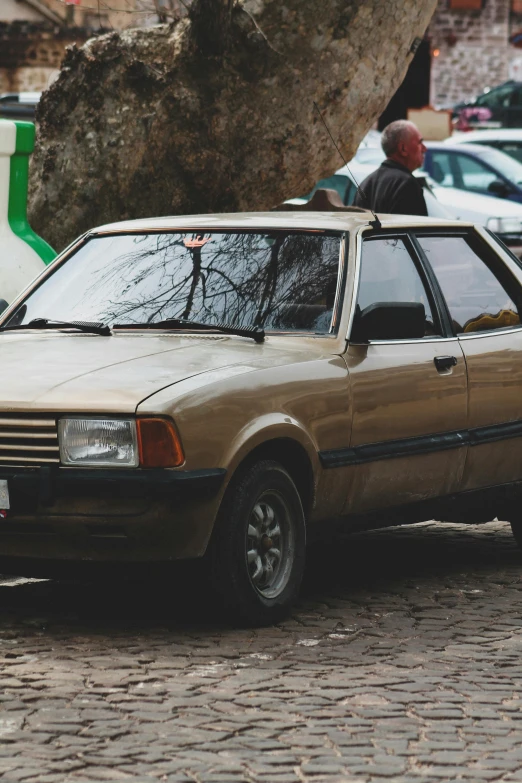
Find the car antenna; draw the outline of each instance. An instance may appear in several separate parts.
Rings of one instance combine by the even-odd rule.
[[[361,192],[365,200],[369,203],[368,199],[352,172],[351,172],[347,163],[333,137],[327,124],[322,115],[317,103],[314,100],[313,103],[332,141],[346,168],[357,186],[357,190]],[[380,230],[382,226],[378,216],[370,207],[369,209],[375,218],[373,221],[369,221],[370,225],[376,230]]]

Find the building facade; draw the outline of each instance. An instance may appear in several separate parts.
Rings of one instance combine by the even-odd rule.
[[[439,0],[438,6],[427,33],[432,55],[431,64],[430,103],[437,107],[452,107],[455,103],[465,100],[509,79],[522,80],[522,48],[519,49],[518,32],[522,43],[522,0]]]
[[[185,4],[178,0],[0,0],[0,94],[45,90],[57,75],[67,46],[74,43],[81,45],[92,36],[115,30],[120,30],[130,27],[155,24],[165,21],[185,13]]]

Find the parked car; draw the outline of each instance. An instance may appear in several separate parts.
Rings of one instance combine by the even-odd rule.
[[[445,142],[449,144],[479,144],[485,146],[492,147],[505,153],[522,164],[522,129],[502,129],[472,131],[458,134],[454,134]]]
[[[497,233],[502,241],[506,244],[518,255],[522,255],[522,205],[508,200],[465,191],[450,187],[443,187],[420,169],[414,173],[422,181],[429,216],[456,219],[477,223]],[[385,157],[382,149],[366,147],[360,148],[348,166],[340,169],[331,177],[320,180],[309,194],[299,199],[292,199],[289,203],[302,204],[309,200],[319,188],[328,188],[336,190],[346,206],[354,203],[358,183],[362,183],[367,176],[377,168]]]
[[[443,187],[454,187],[458,189],[518,202],[522,202],[522,164],[500,151],[484,145],[441,142],[426,142],[427,149],[424,162],[424,170]]]
[[[456,121],[464,121],[464,126],[473,127],[481,126],[486,128],[491,127],[522,127],[522,83],[511,80],[490,89],[468,101],[457,104],[453,110],[453,116]]]
[[[376,129],[371,128],[363,138],[359,146],[359,150],[367,148],[376,148],[381,149],[381,132]]]
[[[20,92],[18,93],[8,93],[0,94],[0,118],[15,120],[20,120],[33,121],[35,116],[35,110],[41,96],[41,92]]]
[[[375,216],[363,210],[334,214],[305,212],[186,216],[123,222],[91,230],[64,252],[0,318],[0,572],[51,576],[60,564],[127,564],[131,566],[204,557],[209,599],[217,597],[233,617],[249,624],[276,621],[296,599],[305,565],[306,540],[324,536],[329,520],[341,531],[433,519],[478,523],[498,517],[511,522],[516,539],[522,544],[522,266],[487,229],[460,222],[398,216]]]
[[[336,190],[343,204],[348,206],[353,204],[359,184],[378,167],[384,158],[382,150],[375,148],[360,150],[348,165],[343,167],[330,177],[319,180],[310,193],[305,196],[287,200],[286,203],[302,205],[311,199],[316,192],[321,189],[331,189]],[[425,195],[429,216],[450,219],[454,216],[435,196],[425,173],[417,172],[425,189]],[[520,211],[522,219],[522,207]]]

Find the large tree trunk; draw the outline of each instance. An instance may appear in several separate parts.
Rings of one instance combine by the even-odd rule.
[[[68,51],[59,77],[42,98],[38,115],[39,137],[32,163],[30,215],[34,228],[59,249],[81,232],[100,223],[143,216],[269,209],[286,198],[307,192],[316,180],[330,174],[342,164],[313,106],[315,99],[342,150],[348,159],[401,81],[413,55],[410,50],[414,38],[424,34],[437,0],[245,0],[235,4],[230,0],[195,0],[190,17],[174,24],[105,35]]]

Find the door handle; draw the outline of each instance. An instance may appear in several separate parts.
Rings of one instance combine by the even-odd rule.
[[[438,372],[442,372],[449,369],[457,364],[457,358],[453,356],[439,356],[434,358],[435,365]]]

